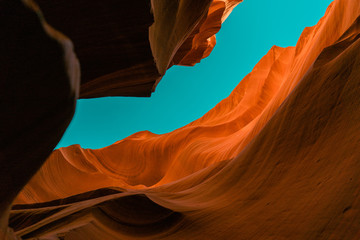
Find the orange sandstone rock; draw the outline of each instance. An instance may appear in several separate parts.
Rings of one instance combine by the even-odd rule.
[[[201,118],[184,127],[167,134],[157,135],[150,132],[140,132],[104,148],[95,150],[81,148],[78,144],[55,151],[43,167],[24,189],[24,195],[19,195],[18,203],[47,201],[54,199],[67,197],[79,193],[97,189],[102,187],[115,186],[125,188],[141,188],[165,184],[178,180],[217,162],[235,158],[254,138],[279,108],[282,103],[304,76],[323,49],[336,42],[350,26],[359,14],[359,3],[344,4],[344,1],[337,1],[328,8],[326,15],[315,26],[304,30],[296,47],[281,48],[273,47],[269,52],[239,84],[230,95]],[[79,182],[83,183],[69,188],[71,182]],[[67,172],[67,182],[60,176]],[[46,181],[51,177],[53,181]]]
[[[122,2],[110,0],[100,2],[68,1],[37,1],[40,7],[31,0],[15,1],[4,0],[0,4],[0,18],[3,31],[0,41],[1,89],[1,105],[4,117],[1,130],[0,171],[0,239],[13,235],[7,225],[9,210],[12,202],[18,193],[46,159],[62,135],[71,119],[74,111],[75,101],[79,96],[80,67],[73,51],[73,44],[69,39],[49,25],[45,20],[71,37],[75,44],[75,49],[81,61],[82,81],[80,97],[123,95],[149,96],[156,82],[165,72],[160,74],[158,70],[165,66],[154,63],[165,60],[168,68],[171,59],[165,59],[160,55],[155,60],[150,45],[149,27],[162,30],[150,36],[159,44],[158,40],[167,41],[166,36],[176,41],[165,49],[165,54],[159,51],[154,53],[174,55],[185,41],[201,35],[212,36],[204,33],[215,21],[218,30],[224,18],[224,14],[212,16],[213,3],[209,1],[198,1],[194,4],[190,1],[181,0],[164,19],[159,8],[150,8],[161,2],[151,4],[147,1]],[[198,54],[192,54],[195,62],[206,56],[202,52],[209,53],[213,47],[205,44],[209,41],[203,37],[199,41],[203,46]],[[161,33],[170,27],[175,28],[178,34],[167,36]],[[168,23],[175,15],[176,26],[165,26],[161,21]],[[153,24],[152,10],[160,20]],[[229,6],[222,4],[223,8],[229,11],[235,4]],[[184,53],[192,51],[193,45],[188,49],[182,49]],[[196,33],[190,32],[202,26]],[[165,7],[172,4],[164,1]],[[211,14],[211,22],[207,19]],[[21,151],[17,150],[21,145]]]
[[[169,134],[157,135],[147,132],[137,133],[108,147],[96,150],[82,149],[77,145],[56,150],[19,196],[17,202],[25,205],[15,205],[11,211],[10,226],[14,228],[17,235],[25,238],[104,239],[273,239],[358,239],[360,235],[360,112],[360,19],[360,1],[335,0],[316,26],[305,29],[296,47],[283,48],[273,47],[269,52],[240,83],[230,96],[201,118]]]

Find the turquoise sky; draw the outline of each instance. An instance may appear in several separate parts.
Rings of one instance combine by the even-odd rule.
[[[83,148],[99,148],[107,146],[136,132],[146,130],[159,134],[168,132],[183,126],[200,117],[222,100],[227,97],[244,76],[250,72],[254,66],[267,52],[274,44],[283,47],[295,45],[304,27],[315,25],[320,18],[324,15],[325,11],[331,0],[304,0],[300,1],[284,0],[244,0],[244,2],[238,5],[223,25],[217,36],[217,44],[210,56],[194,67],[188,67],[174,66],[169,69],[150,98],[112,97],[84,100],[78,100],[76,112],[73,120],[57,148],[79,143]]]

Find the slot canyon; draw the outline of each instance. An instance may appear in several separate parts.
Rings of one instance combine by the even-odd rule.
[[[168,69],[175,65],[193,66],[210,55],[216,44],[216,35],[224,22],[234,9],[241,6],[243,0],[144,0],[128,1],[108,0],[100,1],[0,0],[0,24],[2,31],[0,39],[0,105],[3,110],[0,143],[0,240],[36,239],[43,240],[172,239],[306,240],[315,239],[360,240],[360,0],[334,0],[316,25],[305,28],[294,47],[273,46],[241,81],[229,95],[203,116],[180,128],[165,134],[156,134],[149,131],[140,131],[103,148],[95,149],[83,148],[78,144],[54,149],[74,116],[76,100],[111,96],[150,97]]]

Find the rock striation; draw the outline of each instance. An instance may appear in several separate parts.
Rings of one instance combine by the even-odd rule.
[[[183,0],[173,1],[172,5],[164,1],[130,1],[124,2],[109,0],[100,2],[70,1],[58,1],[4,0],[0,3],[0,25],[3,29],[0,39],[0,77],[1,81],[0,98],[0,105],[3,110],[0,141],[1,145],[0,157],[0,239],[15,237],[11,229],[7,229],[9,212],[13,200],[19,192],[40,167],[62,136],[73,115],[76,99],[80,97],[123,96],[149,96],[165,71],[175,63],[172,59],[178,51],[184,54],[193,51],[199,52],[193,60],[199,62],[201,58],[206,57],[214,46],[214,35],[227,15],[241,0],[223,1],[221,13],[213,15],[214,5],[218,13],[218,1],[203,0],[194,2]],[[168,26],[160,21],[175,22]],[[182,64],[194,64],[189,59]],[[211,44],[207,44],[208,38],[212,38]],[[153,47],[157,46],[159,50],[153,51]],[[177,61],[183,60],[178,54]],[[177,32],[169,32],[170,28]],[[63,33],[71,38],[72,42]]]
[[[139,132],[108,147],[96,150],[84,149],[76,145],[54,151],[40,170],[19,194],[11,211],[10,224],[17,235],[26,239],[32,238],[49,239],[57,238],[70,239],[244,239],[358,239],[360,235],[360,111],[360,1],[336,0],[329,7],[325,15],[316,26],[305,29],[296,46],[287,48],[273,47],[269,52],[239,84],[229,96],[201,118],[184,127],[164,135],[157,135],[150,132]],[[178,62],[191,66],[193,46]]]
[[[241,0],[226,1],[222,0],[200,0],[196,1],[186,0],[175,0],[170,2],[165,0],[150,0],[127,1],[105,0],[100,2],[80,0],[60,1],[36,0],[48,22],[65,34],[73,41],[76,53],[81,63],[81,79],[80,98],[88,98],[110,96],[135,96],[142,97],[151,95],[157,84],[168,68],[175,64],[192,65],[209,55],[215,44],[215,33],[217,33],[226,17]]]

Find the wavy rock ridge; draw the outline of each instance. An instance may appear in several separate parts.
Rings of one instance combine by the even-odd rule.
[[[184,127],[167,134],[159,135],[148,132],[139,132],[108,147],[96,150],[82,149],[79,145],[75,145],[55,151],[34,179],[27,187],[36,189],[41,197],[30,200],[32,190],[24,189],[28,200],[19,196],[19,201],[26,202],[34,202],[44,201],[71,196],[78,193],[109,186],[119,186],[125,188],[141,188],[145,186],[156,186],[164,184],[180,179],[216,162],[232,159],[238,155],[259,132],[274,114],[282,103],[300,81],[324,48],[335,43],[358,16],[357,8],[349,4],[346,8],[341,1],[330,6],[326,14],[316,26],[304,30],[296,47],[281,48],[273,47],[269,52],[240,83],[229,96],[201,118]],[[67,183],[77,182],[85,178],[87,183],[92,182],[84,186],[79,185],[76,189],[68,187],[61,177],[64,171],[68,172],[68,176],[74,178]],[[32,182],[45,182],[51,175],[54,181],[44,185],[31,187]],[[343,21],[339,21],[339,15]]]
[[[185,0],[171,1],[175,5],[168,7],[158,1],[154,4],[147,0],[131,1],[119,1],[107,0],[100,2],[91,2],[79,0],[69,1],[57,1],[5,0],[0,2],[0,16],[2,31],[0,42],[0,77],[1,83],[0,105],[3,111],[0,140],[0,239],[4,239],[8,234],[13,235],[7,227],[9,211],[13,200],[23,187],[40,167],[61,137],[73,115],[76,98],[81,97],[119,96],[149,96],[164,73],[167,68],[174,64],[172,59],[181,49],[182,55],[192,51],[198,51],[198,56],[186,61],[189,65],[193,59],[197,61],[206,56],[202,52],[209,53],[214,45],[214,36],[227,14],[240,0],[231,1],[221,5],[215,5],[221,14],[212,15],[214,1],[204,0],[194,2]],[[172,27],[176,32],[164,37],[162,31],[168,31],[167,27],[159,21],[170,23],[171,18],[178,24]],[[171,44],[160,51],[152,51],[152,45],[157,45],[169,39]],[[187,41],[186,47],[182,48],[183,41]],[[211,38],[211,45],[206,37]],[[176,59],[182,60],[179,54]],[[206,32],[211,28],[211,34]],[[154,18],[161,19],[154,22]],[[152,12],[157,12],[155,17]]]
[[[335,0],[329,7],[325,15],[316,26],[305,29],[296,46],[287,48],[273,47],[241,82],[229,97],[225,99],[201,118],[169,134],[157,135],[147,132],[137,133],[108,147],[96,150],[82,149],[77,145],[56,150],[20,194],[11,212],[10,225],[18,236],[25,238],[102,239],[333,239],[358,239],[360,235],[360,161],[360,97],[360,1]]]

